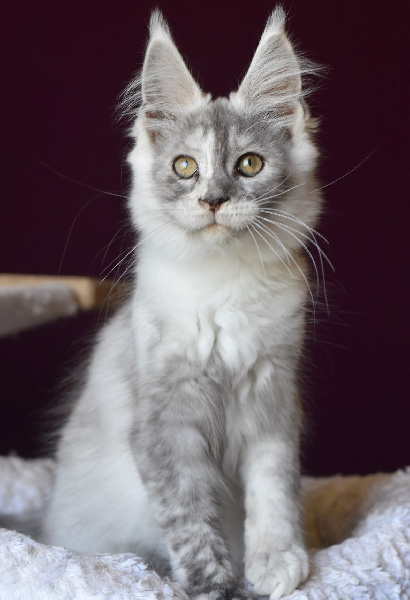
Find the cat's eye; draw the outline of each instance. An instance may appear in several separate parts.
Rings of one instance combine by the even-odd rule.
[[[247,177],[253,177],[259,173],[262,169],[264,164],[263,159],[258,155],[253,153],[249,153],[244,155],[240,157],[237,163],[236,167],[240,174]]]
[[[173,165],[174,170],[179,177],[186,179],[188,179],[198,173],[198,165],[196,161],[192,157],[186,156],[179,156],[174,160]]]

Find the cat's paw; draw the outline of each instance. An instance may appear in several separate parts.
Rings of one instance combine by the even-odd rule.
[[[302,548],[294,544],[285,550],[270,549],[270,552],[256,552],[247,558],[245,572],[247,580],[252,584],[253,591],[259,595],[268,595],[271,600],[277,600],[284,595],[292,593],[297,586],[307,578],[309,571],[309,560],[306,551]]]
[[[232,585],[227,586],[225,585],[219,585],[205,591],[191,595],[192,600],[256,600],[252,593],[244,590],[236,586]]]

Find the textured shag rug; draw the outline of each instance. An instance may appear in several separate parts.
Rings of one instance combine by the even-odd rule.
[[[361,477],[336,477],[321,479],[306,478],[303,482],[307,539],[311,550],[311,573],[307,581],[295,592],[287,596],[286,600],[400,600],[410,600],[410,469],[390,475],[380,475]],[[176,584],[161,578],[134,555],[126,554],[83,555],[60,547],[45,546],[20,533],[0,528],[0,600],[148,600],[187,599],[184,593]],[[21,517],[33,511],[41,512],[45,506],[54,475],[54,462],[47,459],[28,461],[13,456],[0,458],[0,515]]]

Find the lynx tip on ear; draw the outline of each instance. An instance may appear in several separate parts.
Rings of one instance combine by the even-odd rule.
[[[285,25],[286,17],[285,11],[281,5],[277,5],[269,17],[265,26],[264,35],[268,34],[283,33]]]
[[[157,8],[152,11],[150,19],[149,30],[150,34],[150,38],[157,37],[171,37],[170,29],[161,11]]]

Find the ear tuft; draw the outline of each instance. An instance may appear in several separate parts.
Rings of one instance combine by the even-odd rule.
[[[286,17],[286,15],[282,6],[278,4],[275,8],[268,19],[262,37],[268,34],[272,34],[284,32]]]
[[[156,8],[152,13],[150,18],[149,31],[150,39],[153,39],[155,37],[172,38],[169,26],[168,25],[160,10]]]
[[[148,130],[157,131],[168,121],[196,106],[203,98],[202,92],[190,73],[173,40],[168,26],[160,12],[156,10],[152,15],[150,23],[150,35],[141,76],[141,92],[142,100],[141,113],[145,116]]]
[[[149,131],[158,131],[169,121],[198,104],[204,99],[204,95],[189,71],[172,38],[170,29],[161,12],[157,9],[151,14],[149,29],[149,38],[142,70],[123,92],[119,108],[120,116],[134,118],[139,115],[145,116],[146,126]]]
[[[282,120],[285,125],[291,125],[295,113],[300,111],[300,103],[303,98],[301,76],[308,70],[296,54],[285,32],[285,12],[281,6],[277,6],[270,16],[267,22],[250,66],[236,94],[232,94],[231,99],[245,110]]]

